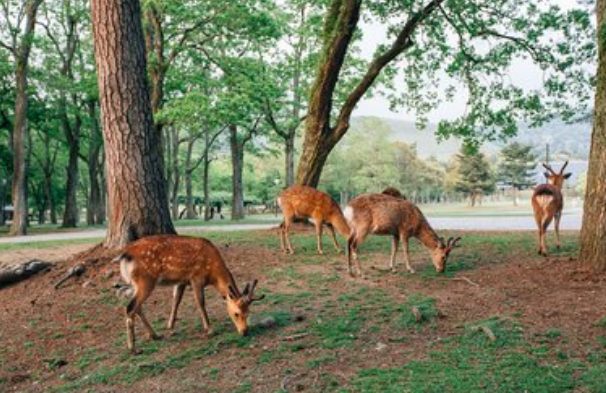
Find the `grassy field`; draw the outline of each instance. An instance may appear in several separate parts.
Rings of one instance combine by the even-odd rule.
[[[203,338],[201,324],[187,293],[176,334],[166,336],[165,325],[171,289],[157,290],[146,310],[158,331],[167,337],[160,341],[139,340],[140,355],[130,356],[124,348],[123,320],[117,308],[125,303],[114,295],[107,280],[99,279],[96,287],[87,291],[75,284],[55,294],[45,315],[26,308],[27,317],[14,313],[10,326],[4,317],[0,323],[4,344],[0,348],[0,391],[104,392],[108,391],[253,392],[446,392],[455,393],[486,392],[606,392],[606,320],[604,316],[602,282],[587,281],[575,286],[568,273],[575,272],[578,233],[566,233],[563,249],[547,260],[535,256],[535,236],[530,233],[464,234],[462,247],[454,251],[445,275],[436,274],[426,253],[413,241],[412,260],[419,273],[411,275],[402,271],[396,274],[385,273],[391,239],[371,236],[359,249],[366,280],[347,277],[342,254],[315,255],[315,235],[308,231],[293,235],[294,257],[280,254],[278,237],[270,231],[215,233],[205,235],[221,248],[239,281],[253,277],[260,279],[258,292],[268,297],[254,306],[251,319],[252,335],[244,338],[237,336],[218,297],[208,289],[213,337]],[[3,308],[28,304],[27,291],[17,286],[3,291]],[[261,326],[269,317],[273,322],[271,328]],[[43,276],[33,286],[45,284]],[[26,329],[10,328],[23,323]]]

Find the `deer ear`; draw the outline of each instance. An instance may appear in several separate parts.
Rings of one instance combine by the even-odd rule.
[[[544,174],[545,178],[549,178],[550,177],[550,173],[548,172],[544,172]]]
[[[566,179],[571,178],[569,177],[573,174],[572,173],[568,173],[564,175],[565,180]]]

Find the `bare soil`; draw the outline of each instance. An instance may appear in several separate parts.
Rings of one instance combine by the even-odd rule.
[[[234,334],[221,301],[212,288],[207,289],[209,314],[216,333],[211,341],[217,350],[183,365],[128,382],[92,384],[94,391],[162,392],[167,391],[236,391],[273,392],[283,390],[325,391],[346,385],[362,369],[369,367],[389,367],[413,359],[423,359],[432,345],[460,332],[466,324],[491,317],[516,318],[528,336],[558,329],[565,339],[559,344],[572,355],[581,357],[596,345],[597,338],[604,335],[604,327],[595,324],[605,315],[606,277],[585,271],[570,257],[542,258],[512,249],[511,255],[493,255],[490,248],[473,250],[485,256],[486,262],[475,268],[456,272],[453,277],[439,276],[425,278],[419,273],[411,276],[403,270],[395,275],[381,271],[389,256],[389,248],[378,254],[366,253],[362,265],[367,279],[354,279],[347,276],[342,255],[336,255],[326,240],[324,257],[314,256],[314,249],[300,250],[295,257],[283,255],[280,250],[251,245],[217,244],[240,285],[253,278],[259,279],[258,293],[268,292],[267,300],[254,304],[252,322],[258,325],[260,316],[278,310],[286,310],[295,318],[283,326],[259,329],[245,345],[223,344]],[[74,279],[57,291],[52,287],[70,265],[59,262],[54,270],[0,291],[0,382],[0,391],[47,391],[92,372],[98,367],[125,367],[130,361],[124,345],[123,300],[117,300],[111,287],[118,278],[118,266],[102,265],[93,276]],[[348,303],[343,297],[357,292],[360,288],[383,289],[393,300],[405,302],[410,294],[419,294],[436,299],[436,306],[442,315],[431,329],[409,331],[363,328],[352,346],[327,350],[317,346],[318,338],[310,334],[312,322],[327,315],[339,315],[347,311]],[[204,344],[209,339],[203,336],[190,294],[185,294],[176,333],[170,336],[163,327],[159,332],[167,338],[147,356],[178,359],[186,351]],[[3,253],[2,261],[15,261],[25,257],[60,258],[84,250],[86,244],[51,249]],[[171,288],[158,288],[146,304],[148,318],[164,323],[170,308]],[[419,270],[430,264],[426,252],[418,250],[412,256],[413,265]],[[313,278],[337,276],[325,292],[318,293]],[[288,303],[272,300],[272,294],[301,295],[296,302]],[[139,334],[138,347],[148,348],[152,343]],[[314,369],[309,361],[320,361],[327,356],[331,359]],[[328,308],[325,297],[333,299],[337,306],[335,310]],[[274,232],[258,231],[257,236],[274,236]],[[320,258],[320,264],[307,261],[307,257]],[[86,353],[93,364],[83,364]],[[298,230],[299,234],[315,235],[307,230]]]

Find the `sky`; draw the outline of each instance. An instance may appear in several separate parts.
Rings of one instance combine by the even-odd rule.
[[[404,108],[394,111],[390,111],[388,99],[377,96],[372,98],[367,97],[361,100],[352,116],[374,116],[414,121],[415,117],[414,113],[410,113]],[[542,71],[529,60],[519,60],[512,65],[509,74],[516,85],[525,89],[534,90],[541,88]],[[467,97],[465,87],[461,85],[453,101],[448,103],[443,103],[435,110],[430,113],[428,117],[431,123],[437,123],[441,120],[451,120],[462,116],[465,111],[465,104]],[[370,59],[378,44],[385,42],[386,31],[385,26],[375,23],[362,22],[362,31],[372,33],[365,33],[361,44],[362,54]],[[546,4],[557,4],[564,9],[570,9],[578,5],[577,0],[537,0]]]

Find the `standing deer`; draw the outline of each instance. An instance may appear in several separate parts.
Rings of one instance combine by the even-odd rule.
[[[451,238],[445,243],[443,238],[438,237],[425,218],[420,209],[409,201],[383,194],[364,194],[352,200],[345,209],[344,214],[351,228],[351,234],[348,239],[347,260],[349,273],[353,276],[351,257],[352,253],[356,262],[357,276],[362,275],[357,253],[357,249],[368,234],[389,235],[393,237],[390,269],[395,272],[395,258],[400,240],[403,246],[404,258],[407,270],[411,273],[415,273],[410,264],[408,241],[410,237],[416,237],[430,253],[436,271],[443,272],[450,252],[462,238]]]
[[[165,284],[174,285],[173,302],[168,325],[169,330],[174,328],[178,308],[186,286],[191,285],[196,303],[201,316],[205,332],[209,336],[212,332],[205,306],[204,290],[207,285],[213,286],[226,301],[227,311],[240,335],[246,335],[248,330],[247,319],[251,303],[260,300],[265,296],[255,297],[254,292],[258,280],[246,285],[244,291],[240,292],[218,249],[207,239],[173,235],[158,235],[143,238],[130,244],[114,261],[120,262],[120,269],[123,280],[134,287],[133,297],[126,308],[127,348],[134,352],[134,317],[139,316],[150,338],[155,339],[159,338],[143,314],[142,305],[150,295],[157,284]]]
[[[562,246],[559,231],[559,226],[564,202],[562,192],[563,182],[573,174],[569,173],[564,174],[565,167],[569,164],[567,160],[562,167],[558,174],[547,164],[542,165],[549,171],[544,173],[549,183],[547,184],[538,185],[535,189],[531,200],[535,219],[539,232],[539,246],[538,255],[547,256],[547,249],[545,240],[547,230],[552,220],[554,220],[554,224],[557,241],[556,245],[558,249]]]
[[[339,253],[340,249],[335,234],[335,229],[345,237],[349,237],[350,233],[350,229],[338,204],[334,201],[332,197],[326,193],[307,186],[296,185],[284,190],[276,200],[281,209],[284,217],[280,227],[280,235],[282,251],[285,253],[295,254],[289,236],[289,229],[292,224],[294,217],[305,218],[313,218],[317,235],[317,249],[319,254],[323,254],[321,240],[323,223],[326,223],[332,238],[335,250]]]

